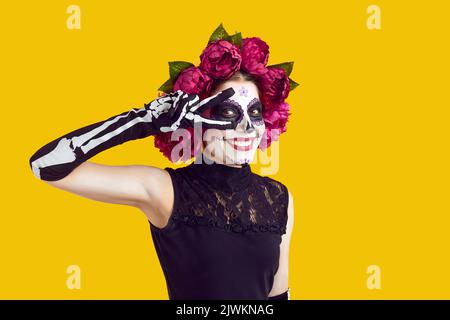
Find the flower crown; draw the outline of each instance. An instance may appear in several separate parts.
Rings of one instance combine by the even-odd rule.
[[[207,45],[200,56],[200,62],[198,66],[186,61],[169,61],[169,73],[170,77],[158,90],[164,92],[162,95],[181,90],[189,94],[198,94],[201,100],[209,97],[213,88],[213,84],[219,81],[226,81],[239,71],[249,74],[256,82],[260,93],[263,110],[263,117],[266,128],[265,136],[261,142],[260,147],[264,151],[272,142],[278,140],[279,135],[287,130],[286,126],[289,116],[290,107],[285,101],[291,91],[300,85],[289,77],[293,68],[294,61],[267,66],[269,54],[269,46],[258,37],[242,38],[240,31],[230,36],[226,31],[221,23],[211,35]],[[155,138],[155,146],[168,158],[173,162],[180,160],[171,158],[172,149],[178,142],[172,141],[170,133],[160,133]],[[194,156],[201,146],[197,143],[192,143],[190,157]],[[189,129],[191,136],[194,131]]]

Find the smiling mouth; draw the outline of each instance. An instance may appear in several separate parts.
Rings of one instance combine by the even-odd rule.
[[[239,138],[227,139],[226,141],[235,149],[239,151],[248,151],[252,149],[253,144],[255,140],[255,138],[251,138],[245,137],[247,138]]]

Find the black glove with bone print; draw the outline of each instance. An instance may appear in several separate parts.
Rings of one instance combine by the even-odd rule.
[[[73,131],[43,146],[30,157],[29,163],[34,175],[41,180],[52,181],[60,180],[66,176],[82,163],[100,152],[130,140],[134,140],[165,132],[172,132],[179,128],[194,127],[194,123],[200,123],[205,128],[214,128],[223,130],[235,128],[235,123],[231,121],[221,121],[203,117],[202,112],[215,106],[234,95],[235,91],[231,87],[205,99],[200,100],[198,95],[186,93],[180,90],[155,99],[141,108],[135,108],[104,120]]]

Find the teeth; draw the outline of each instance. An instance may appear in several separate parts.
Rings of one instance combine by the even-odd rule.
[[[235,145],[240,146],[247,147],[245,146],[250,146],[252,144],[252,140],[246,141],[241,141],[235,140],[233,141]]]

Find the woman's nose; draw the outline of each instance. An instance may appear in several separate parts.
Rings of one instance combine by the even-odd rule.
[[[255,131],[255,129],[251,121],[247,121],[246,132],[250,133],[254,131]]]

